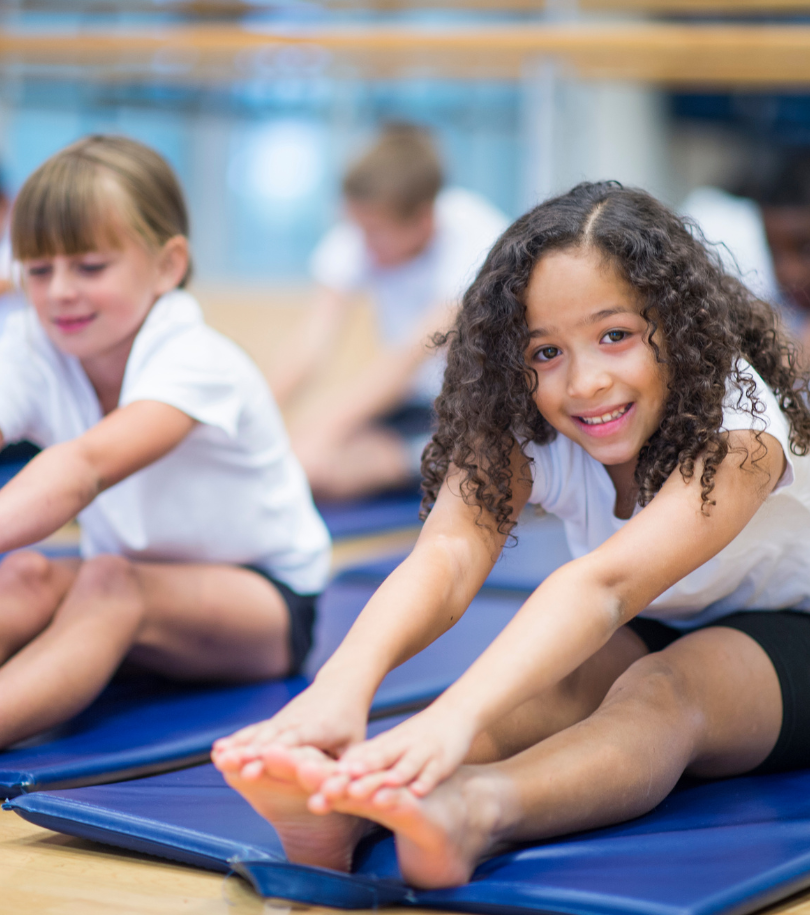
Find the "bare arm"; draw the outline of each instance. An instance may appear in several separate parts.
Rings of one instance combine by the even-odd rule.
[[[410,338],[397,346],[385,346],[367,366],[346,384],[331,392],[327,400],[319,405],[319,420],[317,424],[309,424],[310,435],[295,436],[305,443],[312,437],[314,441],[311,447],[319,449],[323,440],[339,441],[374,418],[394,408],[406,398],[416,370],[431,354],[430,341],[434,334],[447,328],[451,323],[455,308],[455,303],[436,305]]]
[[[278,363],[274,368],[269,383],[278,404],[284,406],[312,376],[328,354],[336,339],[347,312],[347,299],[345,295],[327,287],[320,286],[310,308],[295,329]]]
[[[717,471],[712,499],[717,503],[705,512],[701,510],[699,466],[688,483],[676,469],[652,502],[597,550],[558,569],[535,591],[515,618],[454,687],[447,700],[463,706],[481,728],[545,688],[558,682],[598,650],[620,626],[632,619],[663,592],[717,554],[737,536],[753,517],[782,475],[785,460],[780,443],[767,434],[762,436],[769,451],[753,468],[749,460],[741,469],[742,455],[733,449]],[[758,446],[753,433],[731,432],[729,443],[756,452]]]
[[[369,704],[380,683],[386,674],[434,641],[458,621],[490,572],[504,545],[505,536],[495,531],[490,518],[486,526],[477,523],[478,509],[465,503],[458,490],[459,474],[457,470],[444,484],[411,554],[386,580],[375,593],[339,647],[317,675],[316,681],[341,683],[354,682]],[[513,455],[513,517],[517,516],[528,500],[531,484],[525,476],[525,459],[516,444]]]
[[[336,754],[364,738],[369,706],[384,675],[439,637],[461,617],[498,557],[505,538],[488,526],[477,525],[478,511],[464,502],[458,491],[459,474],[455,473],[445,483],[412,553],[389,577],[374,594],[337,650],[316,675],[314,684],[268,721],[245,729],[216,744],[217,765],[235,770],[261,756],[269,747],[281,745],[297,746],[309,744]],[[512,461],[513,475],[513,515],[517,515],[526,503],[531,487],[525,476],[526,459],[515,444]]]
[[[101,492],[169,452],[191,431],[196,422],[176,408],[155,401],[141,401],[113,411],[83,435],[73,440],[47,448],[37,456],[0,491],[0,552],[25,546],[44,538],[72,519]]]

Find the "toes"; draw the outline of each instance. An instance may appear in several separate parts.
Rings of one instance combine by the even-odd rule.
[[[265,775],[265,768],[264,763],[260,760],[253,760],[243,765],[238,774],[241,779],[248,782],[257,781]]]

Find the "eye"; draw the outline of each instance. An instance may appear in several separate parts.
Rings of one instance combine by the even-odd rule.
[[[535,352],[535,359],[542,362],[547,362],[557,357],[561,353],[560,349],[554,346],[543,346]]]
[[[50,264],[31,264],[27,265],[26,270],[27,275],[31,277],[42,277],[48,275],[51,270]]]
[[[604,334],[602,340],[606,340],[611,343],[618,343],[629,337],[629,332],[624,330],[611,330]]]
[[[96,275],[103,271],[108,266],[106,262],[97,263],[95,262],[87,262],[79,264],[79,268],[80,272],[86,275]]]

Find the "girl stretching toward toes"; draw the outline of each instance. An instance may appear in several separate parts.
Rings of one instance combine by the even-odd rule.
[[[634,818],[656,807],[684,773],[712,778],[810,765],[810,431],[807,386],[771,310],[722,269],[688,226],[644,192],[604,183],[583,185],[534,209],[501,236],[466,296],[450,339],[444,387],[437,403],[439,428],[423,459],[429,515],[414,551],[379,589],[313,685],[273,718],[217,744],[215,760],[230,782],[277,826],[291,860],[346,867],[353,844],[372,820],[394,830],[402,876],[419,887],[464,883],[480,859],[506,843],[541,839]],[[457,682],[427,709],[375,739],[362,741],[368,704],[384,674],[435,638],[459,618],[486,577],[527,500],[561,516],[574,559],[543,582],[493,643]]]
[[[0,491],[0,553],[40,541],[78,514],[82,533],[82,560],[50,560],[33,551],[12,552],[0,565],[0,746],[4,747],[68,718],[90,704],[124,660],[177,679],[245,680],[283,675],[298,667],[309,644],[314,594],[322,588],[328,569],[329,536],[314,508],[303,472],[291,453],[281,420],[260,373],[237,347],[205,325],[197,302],[182,289],[190,270],[186,211],[179,185],[166,162],[152,150],[125,138],[89,137],[56,154],[27,180],[14,207],[12,240],[32,309],[10,318],[0,343],[0,430],[3,442],[27,438],[45,449]]]

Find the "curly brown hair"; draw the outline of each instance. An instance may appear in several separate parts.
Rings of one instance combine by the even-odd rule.
[[[693,476],[698,458],[703,459],[700,481],[704,506],[710,505],[716,471],[730,449],[721,428],[727,381],[734,385],[756,415],[765,408],[756,395],[754,377],[736,362],[744,357],[774,393],[791,426],[791,451],[802,456],[810,447],[810,413],[807,376],[800,372],[795,348],[786,335],[772,306],[756,298],[740,281],[725,272],[716,253],[708,249],[697,226],[677,216],[648,193],[612,182],[582,183],[565,194],[542,203],[517,220],[497,241],[464,298],[452,330],[435,338],[436,345],[448,345],[444,385],[436,404],[439,426],[423,456],[423,518],[430,510],[452,463],[461,473],[463,498],[490,514],[501,534],[511,533],[512,472],[510,459],[515,442],[547,444],[558,434],[539,412],[532,398],[539,381],[524,357],[529,344],[524,297],[534,267],[547,252],[590,247],[599,251],[639,294],[649,342],[659,363],[667,365],[669,391],[662,423],[640,451],[635,474],[640,505],[648,504],[677,466],[686,481]]]

